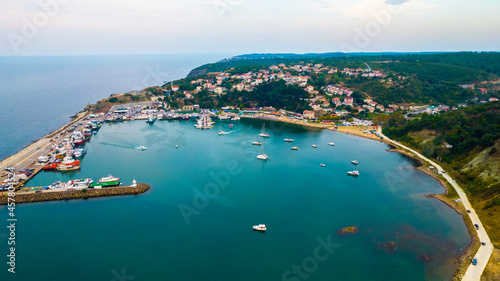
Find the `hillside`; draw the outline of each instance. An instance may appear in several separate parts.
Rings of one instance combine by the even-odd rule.
[[[498,228],[500,221],[500,102],[494,102],[485,104],[476,105],[437,115],[430,115],[424,114],[421,119],[408,121],[400,118],[391,118],[387,120],[384,132],[387,136],[419,150],[426,156],[436,159],[445,165],[453,176],[471,197],[471,201],[483,220],[490,236],[496,247],[500,247],[500,232]]]

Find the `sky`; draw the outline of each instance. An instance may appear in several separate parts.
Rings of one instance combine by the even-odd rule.
[[[0,56],[57,55],[138,54],[219,53],[229,54],[266,53],[363,52],[485,51],[500,51],[500,1],[495,0],[265,0],[50,0],[0,0]]]

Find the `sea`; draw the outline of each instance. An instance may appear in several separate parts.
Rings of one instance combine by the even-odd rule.
[[[224,54],[191,54],[173,55],[113,55],[91,56],[50,56],[0,57],[0,160],[14,154],[30,144],[70,121],[70,117],[84,109],[88,105],[96,102],[113,94],[143,89],[150,86],[161,85],[165,82],[183,78],[193,69],[203,64],[217,61],[228,56]]]
[[[196,130],[194,120],[158,120],[152,126],[141,120],[104,125],[85,146],[87,153],[81,161],[81,170],[65,173],[41,172],[28,183],[28,187],[49,185],[53,182],[90,177],[95,180],[110,175],[120,178],[125,186],[134,181],[150,184],[151,189],[142,195],[24,204],[16,206],[15,250],[16,274],[10,273],[8,262],[10,252],[7,207],[0,208],[0,280],[103,280],[107,281],[128,280],[280,280],[284,281],[313,280],[450,280],[457,267],[456,261],[471,241],[461,216],[441,202],[425,195],[445,192],[437,180],[415,169],[416,163],[405,155],[387,151],[387,144],[342,133],[271,121],[242,119],[230,129],[229,122],[216,121],[213,130]],[[25,71],[16,77],[25,76],[30,83],[11,84],[8,88],[18,94],[4,95],[9,78],[2,82],[2,99],[11,101],[10,107],[3,103],[1,128],[3,152],[5,140],[4,133],[9,135],[10,153],[67,122],[69,117],[87,104],[117,92],[130,90],[132,72],[145,74],[144,67],[158,65],[167,67],[177,61],[188,60],[178,65],[188,65],[192,57],[168,58],[163,65],[150,56],[148,63],[136,57],[121,67],[106,67],[106,59],[118,66],[119,58],[93,58],[94,68],[88,65],[91,59],[71,58],[86,66],[70,75],[62,66],[68,63],[68,58],[61,58],[50,71],[32,69],[28,58],[19,66],[9,59],[12,71]],[[252,225],[266,224],[267,232],[254,231]],[[269,156],[269,161],[258,160],[256,156],[263,153]],[[347,171],[359,170],[359,177],[348,176]],[[171,72],[184,77],[191,68],[186,67],[185,71]],[[264,126],[270,138],[258,136]],[[39,57],[33,61],[45,61],[48,68],[50,59]],[[52,80],[52,87],[35,81]],[[137,66],[136,70],[125,70],[127,64]],[[23,125],[4,124],[5,119]],[[262,146],[252,145],[253,141],[262,141]],[[292,143],[283,142],[285,138],[295,139]],[[225,135],[218,135],[219,130],[230,132]],[[105,81],[104,75],[116,82]],[[351,164],[358,159],[359,165]]]
[[[450,280],[457,267],[456,260],[471,241],[461,216],[441,202],[425,195],[445,191],[437,180],[417,170],[413,160],[401,154],[387,151],[387,144],[337,132],[268,121],[242,119],[230,130],[228,122],[217,122],[212,130],[197,130],[193,120],[157,121],[151,126],[143,120],[104,125],[85,146],[88,152],[81,162],[81,170],[67,173],[41,172],[27,186],[45,186],[54,182],[89,177],[95,180],[108,175],[119,177],[125,186],[135,181],[150,184],[152,189],[141,195],[16,205],[17,226],[16,231],[16,274],[7,273],[6,240],[2,239],[0,280],[248,280],[384,280]],[[267,232],[254,231],[252,226],[266,223]],[[263,124],[270,136],[267,140],[259,136]],[[255,157],[263,152],[269,156],[268,162]],[[359,177],[348,176],[347,171],[359,170]],[[8,208],[1,208],[0,217],[7,217]],[[357,230],[350,233],[341,231],[347,227]],[[218,135],[219,130],[228,131],[228,135]],[[285,137],[294,139],[293,143],[284,142]],[[255,141],[262,141],[262,146],[251,145]],[[351,164],[357,159],[360,165]]]

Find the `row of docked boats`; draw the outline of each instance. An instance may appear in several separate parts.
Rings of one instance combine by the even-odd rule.
[[[65,182],[57,181],[53,183],[48,188],[53,190],[65,188],[66,189],[74,189],[97,188],[101,188],[117,186],[121,185],[120,178],[116,178],[111,175],[107,177],[103,177],[96,182],[95,182],[90,178],[85,178],[72,180]],[[136,184],[134,179],[133,184]]]
[[[44,165],[43,170],[72,171],[80,169],[80,159],[86,154],[86,150],[82,146],[90,140],[92,136],[92,131],[98,130],[101,124],[97,121],[91,121],[86,124],[82,130],[74,130],[71,135],[71,136],[63,140],[62,143],[53,145],[51,152],[38,158],[38,162]]]
[[[195,128],[204,130],[207,129],[212,129],[213,127],[214,122],[212,122],[211,118],[208,114],[204,114],[197,120],[197,124],[194,125]]]

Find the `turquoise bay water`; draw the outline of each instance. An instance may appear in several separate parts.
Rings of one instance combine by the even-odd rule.
[[[89,152],[82,161],[82,170],[72,173],[41,173],[30,182],[30,186],[46,185],[54,181],[86,177],[98,178],[112,174],[128,185],[134,179],[151,185],[152,189],[143,195],[21,205],[17,206],[18,227],[16,231],[17,248],[17,274],[7,274],[6,253],[0,256],[0,262],[5,268],[0,271],[0,280],[120,280],[131,277],[140,280],[450,280],[455,269],[453,262],[470,241],[465,225],[457,213],[435,199],[425,198],[425,194],[443,192],[442,188],[436,180],[412,168],[411,160],[397,153],[386,152],[387,144],[330,131],[323,131],[279,123],[265,123],[271,138],[264,140],[258,136],[262,121],[244,119],[230,130],[227,123],[217,123],[213,130],[201,131],[193,128],[194,121],[157,121],[153,126],[140,121],[104,125],[86,146]],[[259,161],[256,156],[262,148],[250,145],[259,139],[264,142],[263,149],[270,158],[268,162]],[[359,226],[357,235],[339,236],[336,232],[346,226]],[[218,183],[223,185],[217,190],[210,189],[207,198],[193,202],[206,186],[213,187]],[[264,233],[253,232],[252,225],[265,223],[269,229]],[[179,207],[192,207],[195,213],[185,219]],[[361,174],[358,178],[348,177],[346,172],[358,168]],[[394,252],[383,245],[391,240],[398,243]],[[327,252],[320,241],[330,241],[334,246]],[[219,130],[231,131],[229,135],[218,136]],[[147,146],[146,152],[134,149],[141,145]],[[294,143],[284,143],[283,138],[294,138]],[[1,208],[2,218],[7,216],[7,208]],[[361,163],[356,167],[349,162],[355,159]],[[291,146],[299,146],[299,151],[291,151]],[[3,251],[6,242],[0,238]],[[332,141],[336,143],[334,147],[326,145]],[[300,272],[293,270],[300,266]]]

